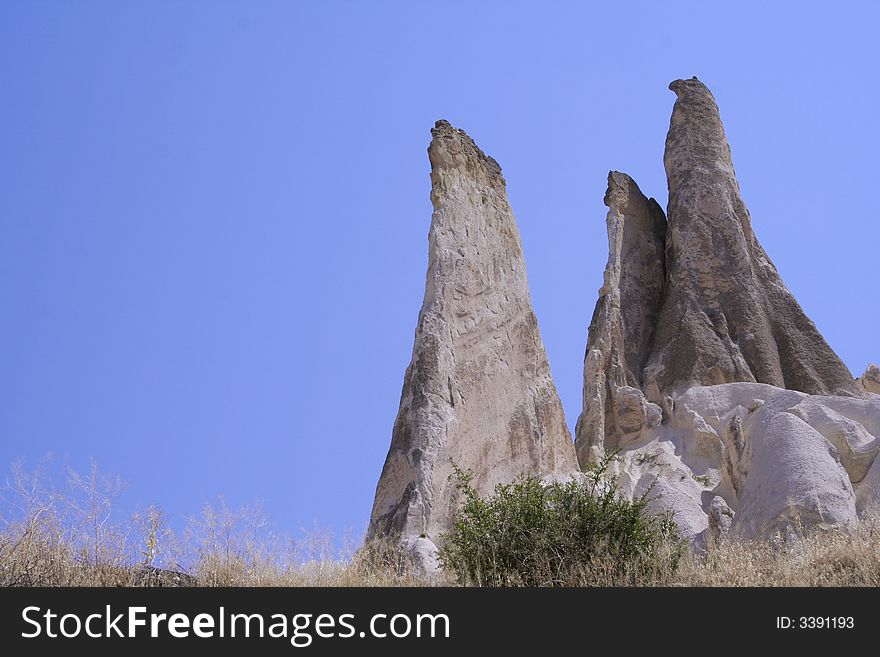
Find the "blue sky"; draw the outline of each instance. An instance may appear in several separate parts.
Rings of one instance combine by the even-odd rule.
[[[671,3],[443,2],[19,2],[0,1],[0,466],[53,453],[56,461],[84,469],[90,457],[130,482],[123,506],[159,503],[175,523],[221,492],[233,506],[260,500],[279,527],[294,532],[315,522],[337,531],[364,528],[386,451],[423,291],[430,209],[427,147],[433,122],[441,117],[464,129],[502,165],[522,235],[534,305],[570,426],[578,417],[585,336],[607,254],[602,198],[609,168],[625,171],[664,206],[663,146],[674,96],[666,87],[672,79],[697,75],[714,90],[756,233],[801,304],[854,373],[880,358],[878,284],[878,52],[876,3]]]

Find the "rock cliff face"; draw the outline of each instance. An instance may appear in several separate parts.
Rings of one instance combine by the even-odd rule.
[[[437,121],[428,151],[431,167],[433,213],[429,235],[429,251],[425,294],[417,325],[412,360],[405,374],[399,412],[393,430],[390,448],[377,488],[367,537],[395,536],[412,548],[424,565],[430,567],[431,553],[442,532],[448,529],[458,501],[455,487],[449,481],[453,463],[475,474],[474,486],[483,494],[523,473],[546,477],[577,472],[575,453],[531,305],[520,238],[499,165],[480,150],[469,136],[444,121]]]
[[[673,110],[664,158],[669,190],[669,224],[666,243],[667,283],[652,350],[644,374],[644,388],[651,400],[662,404],[663,394],[693,386],[752,381],[813,394],[859,395],[853,377],[794,299],[756,238],[736,180],[730,150],[713,96],[701,82],[696,79],[674,81],[670,86],[678,97]]]
[[[604,200],[609,209],[606,219],[609,243],[609,255],[602,286],[590,326],[584,369],[584,409],[576,428],[579,461],[585,466],[601,457],[605,449],[614,449],[623,437],[637,436],[645,426],[657,426],[661,418],[659,407],[646,401],[641,391],[643,369],[649,354],[660,309],[665,275],[664,259],[666,220],[663,211],[653,199],[646,198],[632,179],[624,173],[610,172],[608,179],[608,188]]]
[[[584,367],[584,406],[577,428],[577,453],[584,467],[612,449],[620,455],[615,467],[623,495],[636,498],[650,491],[651,509],[671,511],[683,533],[699,545],[709,545],[728,532],[743,537],[765,536],[806,526],[849,526],[880,497],[880,403],[870,392],[880,391],[880,371],[873,365],[857,382],[795,301],[753,233],[749,214],[742,200],[717,107],[709,90],[695,78],[671,83],[676,96],[664,158],[669,188],[668,224],[654,202],[646,200],[630,178],[613,171],[606,196],[610,250],[605,279],[590,327]]]

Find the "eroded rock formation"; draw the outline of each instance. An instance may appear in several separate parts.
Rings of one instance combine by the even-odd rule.
[[[853,377],[794,299],[754,234],[748,210],[742,200],[725,134],[714,98],[705,85],[695,78],[673,82],[669,87],[677,94],[664,154],[669,193],[666,250],[667,286],[651,353],[643,375],[645,391],[651,400],[662,404],[663,395],[695,385],[753,381],[813,394],[859,395]]]
[[[433,213],[429,235],[429,252],[425,294],[416,331],[412,360],[406,372],[399,409],[387,458],[377,488],[367,537],[395,536],[408,545],[421,563],[430,568],[434,545],[448,527],[458,501],[456,487],[449,481],[453,463],[474,474],[473,484],[482,493],[490,493],[497,483],[508,482],[523,474],[550,476],[577,472],[575,452],[531,305],[520,238],[499,165],[480,150],[469,136],[444,121],[437,121],[428,151],[431,167]]]
[[[602,286],[590,326],[584,369],[584,409],[576,428],[579,461],[584,465],[596,461],[607,448],[614,449],[620,440],[637,438],[645,427],[657,426],[661,418],[659,406],[647,402],[641,391],[643,370],[650,351],[661,302],[665,275],[664,257],[666,224],[664,213],[654,199],[647,199],[629,175],[611,171],[604,201],[609,208],[606,219],[609,244],[609,255]]]
[[[674,412],[641,443],[619,452],[620,489],[626,496],[639,496],[651,487],[652,509],[672,511],[685,536],[710,543],[721,532],[747,538],[769,536],[811,526],[851,526],[880,500],[877,485],[880,481],[880,462],[876,458],[880,445],[880,400],[837,396],[815,396],[763,384],[738,383],[695,387],[674,396]]]
[[[577,427],[577,453],[584,467],[612,448],[620,458],[614,465],[622,494],[635,498],[649,492],[653,511],[671,511],[682,532],[696,544],[708,546],[727,534],[748,538],[796,531],[809,526],[849,526],[880,500],[880,398],[868,393],[880,390],[880,370],[873,366],[856,382],[791,295],[752,231],[750,216],[742,200],[717,107],[709,90],[695,78],[671,83],[676,96],[664,158],[669,188],[668,222],[627,176],[612,172],[606,197],[610,249],[604,283],[590,327],[584,369],[584,408]]]
[[[652,511],[670,511],[683,534],[698,546],[709,547],[726,536],[761,537],[814,526],[847,527],[880,503],[880,372],[874,364],[856,381],[796,302],[756,238],[740,192],[717,106],[709,90],[695,78],[671,83],[676,96],[664,157],[669,189],[668,217],[625,173],[611,172],[606,195],[609,257],[589,331],[584,367],[583,411],[576,426],[576,448],[571,441],[531,305],[519,235],[498,164],[484,154],[466,134],[442,120],[435,125],[430,151],[433,208],[425,294],[388,454],[377,489],[367,538],[390,536],[401,542],[426,571],[436,567],[436,548],[460,500],[451,478],[453,463],[470,472],[481,495],[523,474],[565,479],[614,450],[619,457],[612,465],[622,494],[633,499],[648,494]]]
[[[857,379],[858,383],[867,393],[880,394],[880,368],[875,364],[870,364],[866,369],[862,376]]]

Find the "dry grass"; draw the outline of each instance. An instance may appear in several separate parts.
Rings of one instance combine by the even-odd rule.
[[[726,541],[717,546],[703,559],[690,558],[683,566],[676,579],[678,584],[693,586],[798,586],[812,587],[833,586],[880,586],[880,522],[876,517],[864,520],[855,531],[839,530],[817,531],[785,541]]]
[[[667,568],[671,560],[661,557],[652,575],[636,582],[636,586],[715,587],[880,587],[880,522],[876,517],[862,522],[856,530],[830,530],[809,532],[801,536],[787,539],[741,541],[730,539],[717,543],[707,554],[688,554],[674,571]],[[611,586],[632,585],[632,578],[621,577],[614,564],[600,558],[593,560],[587,568],[566,585],[574,586]]]
[[[231,510],[221,501],[189,519],[185,530],[179,536],[171,530],[162,511],[152,507],[120,520],[114,517],[113,502],[121,487],[117,479],[103,477],[94,466],[86,477],[71,472],[61,490],[54,488],[39,468],[30,474],[16,467],[4,490],[0,510],[0,586],[410,586],[452,584],[452,578],[422,579],[409,568],[405,556],[392,545],[373,544],[367,549],[355,550],[357,541],[347,540],[340,549],[328,533],[315,529],[296,539],[277,534],[257,507]],[[636,585],[663,586],[880,586],[880,521],[864,521],[856,531],[824,531],[785,541],[726,541],[715,546],[707,555],[685,557],[674,572],[658,568],[649,580],[638,580]],[[599,556],[565,585],[620,585],[619,567]]]
[[[119,480],[102,475],[94,464],[86,477],[69,469],[64,486],[57,488],[43,465],[30,472],[15,465],[0,495],[0,586],[411,586],[425,583],[411,572],[404,557],[394,545],[374,544],[367,550],[355,550],[360,541],[344,536],[341,543],[317,527],[293,537],[278,534],[258,507],[229,508],[222,498],[189,518],[183,531],[175,534],[162,511],[153,506],[125,518],[114,512],[114,502],[123,487]]]

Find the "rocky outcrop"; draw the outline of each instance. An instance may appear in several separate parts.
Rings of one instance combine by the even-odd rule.
[[[576,431],[579,461],[584,467],[600,458],[606,448],[615,449],[622,439],[637,439],[644,427],[656,426],[661,418],[659,407],[646,401],[641,391],[642,371],[648,357],[659,312],[665,276],[664,258],[666,221],[663,211],[654,200],[645,197],[631,177],[619,172],[610,172],[605,198],[609,253],[602,286],[589,329],[584,371],[583,394],[583,412],[578,420]]]
[[[627,176],[612,172],[606,197],[609,253],[604,282],[590,326],[584,369],[583,412],[577,424],[577,454],[585,467],[612,449],[619,455],[613,466],[622,495],[633,498],[648,494],[652,511],[672,513],[681,531],[697,545],[709,546],[728,535],[750,538],[794,531],[811,526],[850,526],[880,500],[880,398],[868,393],[880,391],[880,370],[872,365],[857,382],[795,301],[753,233],[749,214],[742,200],[717,107],[709,90],[695,78],[671,83],[676,96],[664,157],[669,189],[668,222]]]
[[[863,375],[857,379],[857,382],[867,393],[880,394],[880,368],[875,364],[870,364],[866,369]]]
[[[367,537],[390,536],[398,538],[428,568],[432,546],[448,528],[458,501],[456,488],[449,480],[454,464],[474,474],[473,485],[483,494],[523,474],[542,476],[569,474],[577,470],[575,453],[531,305],[520,238],[499,165],[480,150],[469,136],[444,121],[437,121],[428,150],[431,168],[433,214],[431,223],[425,295],[416,330],[412,360],[405,374],[399,412],[393,430],[390,448],[377,488]]]
[[[662,425],[650,430],[642,442],[621,451],[615,465],[622,494],[634,498],[650,491],[651,509],[671,512],[683,533],[697,544],[709,544],[725,534],[748,538],[786,534],[809,526],[828,527],[850,526],[880,502],[880,398],[861,399],[839,396],[816,396],[757,383],[737,383],[696,387],[673,395],[673,412]]]
[[[729,536],[751,538],[799,531],[805,527],[847,527],[880,504],[880,371],[873,365],[856,381],[801,309],[756,238],[740,192],[717,106],[709,90],[695,78],[671,83],[676,96],[664,157],[669,189],[668,216],[624,173],[610,172],[605,200],[609,250],[602,288],[590,323],[584,366],[583,409],[572,445],[531,304],[519,236],[499,164],[485,155],[465,133],[440,120],[429,148],[433,204],[425,294],[387,458],[376,491],[367,539],[392,537],[428,572],[437,568],[436,549],[460,501],[452,476],[456,465],[473,474],[472,482],[481,495],[524,474],[564,480],[613,451],[618,455],[610,465],[622,496],[649,499],[649,510],[669,513],[694,545],[708,548]]]
[[[656,329],[652,350],[643,374],[645,390],[650,400],[662,404],[664,395],[693,386],[734,382],[757,382],[812,394],[861,395],[849,371],[827,344],[787,288],[753,232],[749,213],[740,195],[729,148],[714,97],[698,79],[674,81],[669,87],[677,94],[664,155],[669,190],[665,296]]]

